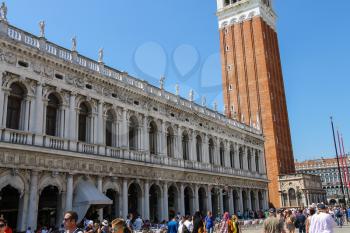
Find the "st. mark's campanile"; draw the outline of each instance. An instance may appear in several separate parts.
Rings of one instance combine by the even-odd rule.
[[[272,8],[272,0],[217,0],[217,14],[219,23],[222,67],[222,76],[225,111],[227,116],[249,125],[262,128],[265,138],[265,150],[267,174],[270,181],[269,188],[269,195],[270,203],[276,207],[281,207],[278,179],[278,175],[294,173],[295,171],[288,117],[285,94],[275,22],[276,16]]]

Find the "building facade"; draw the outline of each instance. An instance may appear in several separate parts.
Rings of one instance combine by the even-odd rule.
[[[327,200],[326,197],[326,192],[322,188],[320,177],[316,175],[310,174],[291,174],[287,175],[283,175],[279,176],[279,181],[280,185],[279,190],[282,202],[281,204],[283,208],[302,208],[307,207],[314,203],[319,203],[324,202],[325,204]]]
[[[265,154],[267,162],[267,175],[270,180],[269,189],[270,204],[276,207],[281,207],[280,196],[278,192],[279,188],[278,177],[284,174],[291,174],[295,172],[290,131],[284,87],[276,28],[276,15],[273,9],[271,0],[217,0],[221,52],[223,89],[225,109],[225,114],[229,117],[249,125],[262,129],[265,137]]]
[[[45,39],[45,23],[40,23],[40,36],[36,36],[9,24],[3,13],[0,22],[0,163],[0,213],[19,231],[24,231],[30,226],[33,230],[40,226],[58,225],[62,222],[63,212],[72,209],[78,211],[80,216],[98,214],[100,219],[104,218],[125,217],[128,212],[135,212],[154,222],[168,219],[169,213],[193,214],[195,210],[205,211],[211,210],[216,214],[225,211],[236,212],[250,209],[255,210],[268,208],[268,182],[266,174],[264,151],[264,140],[261,131],[236,121],[206,107],[166,91],[162,87],[158,88],[105,65],[103,61],[103,50],[99,51],[98,61],[80,55],[76,50],[76,40],[72,39],[72,49],[66,49]]]
[[[297,173],[311,174],[319,176],[321,180],[323,188],[326,192],[328,204],[339,204],[339,202],[343,197],[341,186],[340,177],[338,169],[338,163],[336,158],[320,158],[322,159],[309,160],[295,163]],[[349,198],[348,194],[350,186],[348,170],[350,170],[350,157],[346,156],[343,161],[341,159],[340,161],[342,181],[344,191],[345,199],[348,200]],[[345,179],[346,174],[348,175],[348,179]],[[342,162],[344,165],[342,167]]]

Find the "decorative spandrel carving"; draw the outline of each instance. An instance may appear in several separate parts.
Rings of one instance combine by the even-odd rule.
[[[11,52],[6,52],[4,58],[7,63],[14,65],[16,62],[17,58],[15,54]]]
[[[48,66],[44,66],[44,75],[48,78],[53,78],[54,73],[54,69]]]
[[[40,75],[42,72],[42,65],[40,63],[36,62],[32,62],[32,68],[35,73]]]

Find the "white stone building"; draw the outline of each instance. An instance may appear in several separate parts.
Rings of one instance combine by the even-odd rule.
[[[170,212],[192,215],[195,210],[213,210],[214,214],[225,211],[235,212],[250,209],[256,210],[268,208],[267,183],[264,154],[264,141],[261,131],[227,118],[218,112],[180,97],[103,64],[103,50],[99,52],[98,62],[79,54],[76,50],[76,40],[72,42],[72,51],[52,43],[45,38],[45,25],[41,23],[41,36],[36,36],[10,25],[3,14],[0,23],[0,196],[0,211],[18,231],[23,231],[29,226],[34,230],[39,225],[59,225],[62,221],[64,211],[73,209],[79,212],[80,218],[97,210],[100,218],[125,217],[128,212],[137,212],[145,219],[160,221],[168,218]]]

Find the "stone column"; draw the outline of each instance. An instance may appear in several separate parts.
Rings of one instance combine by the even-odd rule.
[[[227,191],[229,204],[229,211],[231,215],[234,213],[234,209],[233,196],[232,190],[230,187]]]
[[[62,192],[59,193],[58,198],[57,208],[56,221],[56,227],[59,227],[61,224],[63,220],[64,216],[65,207],[66,193],[62,191]]]
[[[160,147],[160,151],[162,156],[167,156],[167,131],[165,121],[162,121],[161,126],[161,136]]]
[[[119,135],[120,141],[122,147],[127,148],[129,147],[129,123],[127,117],[127,112],[125,108],[123,108],[122,111],[122,115],[121,130],[121,134]]]
[[[36,124],[32,125],[33,129],[32,131],[35,132],[36,135],[35,140],[35,145],[40,146],[42,146],[43,142],[43,140],[42,135],[44,131],[43,126],[43,120],[46,119],[46,116],[44,116],[43,111],[44,104],[43,103],[42,88],[42,84],[40,83],[38,83],[36,88],[35,107],[35,115],[34,113],[31,115],[35,116],[35,123]]]
[[[31,173],[30,181],[30,185],[29,202],[28,209],[30,212],[27,216],[27,226],[34,230],[35,229],[37,229],[37,224],[38,204],[38,197],[39,199],[38,190],[38,171],[36,171],[32,170]]]
[[[243,170],[248,171],[248,147],[246,146],[244,146],[244,150],[242,151],[244,151],[243,156]]]
[[[75,101],[76,95],[75,93],[71,93],[69,103],[69,130],[70,148],[71,150],[75,150],[76,148],[76,143],[78,134],[77,119],[77,113],[75,109]]]
[[[142,149],[147,152],[148,155],[150,155],[149,150],[150,150],[149,145],[149,129],[147,116],[144,116],[143,121],[143,147]]]
[[[177,137],[176,142],[177,140],[177,147],[176,145],[177,151],[177,155],[175,157],[179,159],[182,158],[182,151],[183,153],[182,144],[182,131],[180,126],[178,126],[177,131]]]
[[[252,210],[251,199],[250,190],[246,190],[248,203],[247,204],[248,209],[251,210]]]
[[[194,188],[194,193],[195,191],[194,196],[194,211],[199,211],[199,197],[198,192],[199,188],[197,184],[196,184]]]
[[[67,188],[66,193],[66,203],[65,207],[66,211],[70,211],[72,210],[73,200],[73,175],[71,174],[67,174],[67,185],[66,190]]]
[[[28,203],[29,195],[28,190],[24,190],[24,192],[21,196],[19,202],[18,212],[17,219],[17,232],[25,232],[26,230],[26,220],[28,212]]]
[[[237,192],[239,196],[239,202],[238,200],[239,204],[239,209],[243,215],[244,213],[244,206],[243,202],[244,204],[243,194],[243,190],[241,189],[240,188],[238,192]]]
[[[264,151],[259,151],[260,164],[261,168],[260,173],[263,174],[267,174],[266,168],[266,164],[265,159]]]
[[[258,191],[257,190],[254,192],[255,196],[255,210],[260,210],[260,208],[263,208],[259,206],[259,200]]]
[[[203,136],[202,152],[203,160],[201,160],[205,163],[209,163],[209,159],[208,148],[209,148],[208,143],[208,137],[205,133]]]
[[[230,160],[230,143],[226,140],[224,143],[224,166],[227,167],[231,167]]]
[[[224,212],[223,197],[223,189],[221,188],[219,188],[219,198],[218,196],[219,200],[219,204],[220,212],[219,214],[223,214]]]
[[[219,138],[216,137],[214,141],[214,164],[216,165],[220,165],[220,143]]]
[[[128,214],[128,188],[127,179],[123,179],[122,188],[122,194],[123,204],[122,202],[123,210],[123,216],[122,216],[125,220]]]
[[[150,219],[150,215],[149,198],[149,181],[147,180],[145,180],[144,185],[144,215],[143,217],[145,220],[149,220]]]
[[[163,185],[163,220],[169,221],[168,220],[169,216],[168,203],[168,184],[165,182]]]
[[[236,143],[234,146],[234,161],[235,169],[239,170],[240,169],[239,156],[239,145]]]
[[[103,192],[102,188],[103,186],[102,181],[103,183],[103,180],[101,176],[100,175],[97,179],[97,188],[101,193]],[[103,220],[103,208],[102,208],[98,210],[99,220],[101,223]]]
[[[182,183],[180,186],[179,204],[179,208],[180,207],[179,209],[182,216],[183,215],[185,214],[184,197],[184,186]]]
[[[194,131],[192,130],[190,133],[190,149],[189,153],[190,153],[189,157],[191,161],[197,161],[197,157],[196,144],[196,135]]]
[[[3,120],[3,116],[5,105],[5,98],[2,84],[3,74],[0,74],[0,128],[2,128],[3,124],[2,125]]]
[[[103,121],[103,101],[99,101],[98,103],[98,107],[97,124],[97,136],[96,143],[100,144],[104,144],[104,134],[105,128],[102,126],[104,126]]]
[[[33,96],[28,95],[25,99],[24,104],[25,102],[25,112],[24,110],[25,115],[24,120],[22,123],[22,127],[19,127],[23,130],[26,131],[30,131],[30,130],[29,126],[35,124],[35,120],[33,114],[34,116],[35,110],[35,106],[33,102]]]
[[[211,190],[211,186],[208,185],[207,190],[207,205],[208,211],[212,211],[210,212],[214,211],[212,209],[212,199]]]

